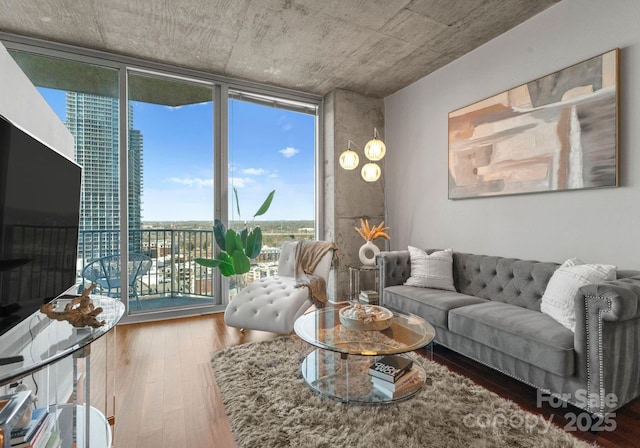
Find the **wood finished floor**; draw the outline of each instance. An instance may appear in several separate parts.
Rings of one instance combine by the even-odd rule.
[[[139,324],[122,325],[117,328],[116,369],[116,421],[114,439],[114,448],[167,448],[184,447],[213,448],[233,448],[235,444],[209,361],[212,352],[228,346],[273,338],[274,334],[255,331],[241,332],[224,324],[222,313],[189,318]],[[532,412],[538,412],[562,427],[568,422],[562,415],[572,409],[560,410],[547,407],[536,409],[536,394],[534,389],[442,347],[434,348],[434,360],[467,377]],[[617,413],[615,419],[617,427],[615,431],[594,433],[584,432],[574,433],[581,439],[594,442],[605,448],[640,447],[640,400],[635,400]]]

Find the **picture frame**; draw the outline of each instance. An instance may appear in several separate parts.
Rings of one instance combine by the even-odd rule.
[[[448,141],[449,199],[457,199],[593,188],[618,187],[619,174],[619,48],[607,52],[451,112],[448,116]]]

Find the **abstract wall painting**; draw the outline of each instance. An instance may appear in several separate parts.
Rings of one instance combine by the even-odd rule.
[[[591,188],[618,186],[618,138],[619,48],[449,113],[449,199],[455,199]]]

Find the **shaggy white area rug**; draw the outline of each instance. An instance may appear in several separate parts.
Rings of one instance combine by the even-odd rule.
[[[213,354],[212,365],[237,444],[242,448],[291,448],[341,447],[392,448],[461,447],[545,447],[552,448],[593,446],[575,438],[543,418],[527,411],[438,364],[420,357],[415,357],[427,371],[427,383],[418,394],[403,402],[376,406],[344,404],[317,394],[305,382],[300,373],[300,363],[304,355],[305,345],[296,337],[292,336],[227,348]]]

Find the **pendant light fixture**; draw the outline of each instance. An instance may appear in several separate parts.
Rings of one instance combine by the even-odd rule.
[[[369,162],[363,166],[361,171],[361,175],[364,180],[368,182],[374,182],[378,180],[381,174],[381,169],[377,163]]]
[[[376,128],[374,128],[374,138],[369,141],[365,146],[364,151],[365,155],[369,160],[373,162],[381,160],[385,156],[386,152],[386,147],[383,141],[379,138],[378,133]]]
[[[386,155],[386,146],[379,136],[376,128],[374,128],[374,137],[366,145],[364,149],[364,154],[370,162],[364,164],[361,170],[361,175],[364,180],[368,182],[375,182],[381,177],[381,168],[376,162],[381,160]],[[359,158],[358,153],[351,149],[352,143],[356,148],[361,149],[356,143],[348,139],[348,148],[340,155],[339,160],[340,166],[346,170],[354,170],[359,165]]]
[[[358,166],[359,162],[359,157],[357,153],[351,149],[352,142],[356,147],[355,143],[348,139],[348,148],[340,155],[339,162],[342,168],[348,170],[354,170]]]

